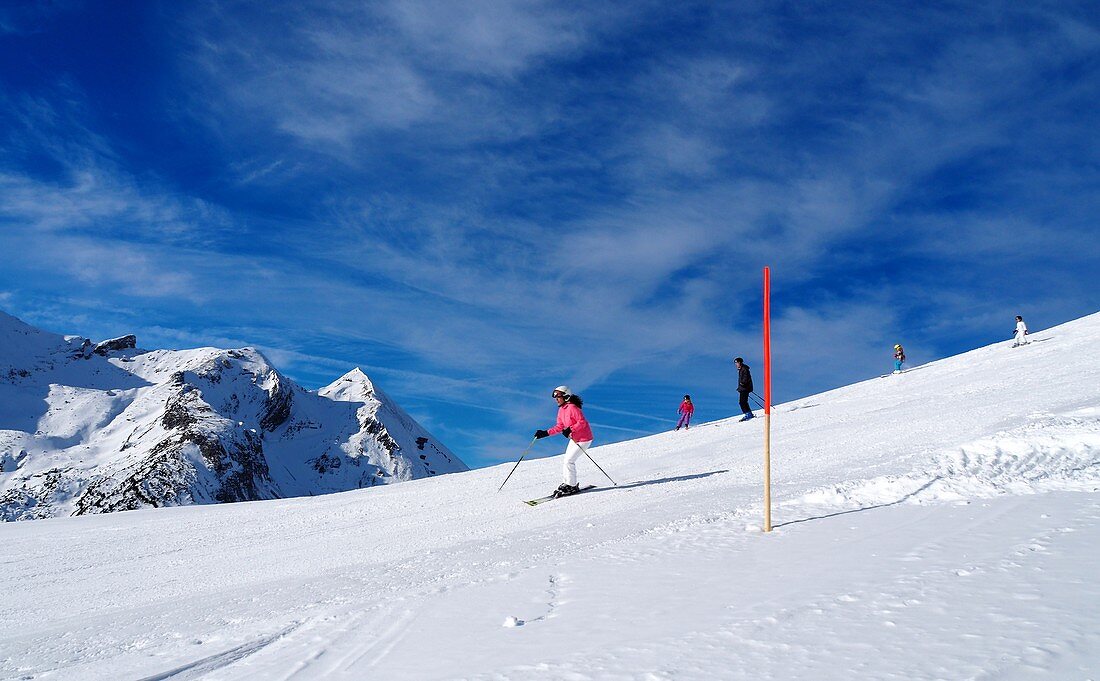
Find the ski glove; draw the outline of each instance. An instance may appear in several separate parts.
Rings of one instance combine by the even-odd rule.
[[[568,438],[570,437],[572,431],[571,427],[567,427],[562,430],[562,435]]]
[[[534,436],[535,439],[541,439],[549,436],[549,433],[545,430],[540,429],[535,431]]]

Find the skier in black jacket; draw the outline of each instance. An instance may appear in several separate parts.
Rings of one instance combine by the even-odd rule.
[[[737,357],[733,360],[738,371],[738,384],[737,389],[740,398],[739,405],[743,413],[742,421],[746,421],[755,417],[749,404],[749,395],[754,389],[749,366],[745,365],[741,357]]]

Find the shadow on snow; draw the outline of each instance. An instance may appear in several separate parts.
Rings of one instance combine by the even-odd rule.
[[[728,470],[724,469],[703,473],[665,478],[634,482],[613,487],[600,487],[591,491],[595,492],[627,489],[651,485],[677,482],[681,482],[703,478],[728,472]]]
[[[826,519],[849,514],[889,507],[902,504],[929,488],[941,479],[941,475],[933,478],[917,489],[907,494],[898,500],[852,509],[837,512],[778,523],[772,525],[773,529],[789,525],[811,521]]]

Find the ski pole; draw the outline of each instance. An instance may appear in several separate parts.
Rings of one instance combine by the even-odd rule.
[[[537,439],[537,437],[535,437],[523,452],[513,468],[505,479],[499,489],[498,487],[498,492],[502,490],[507,481],[518,467],[519,463],[522,461]]]
[[[764,408],[764,404],[763,399],[758,396],[755,392],[750,393],[757,401],[760,405],[761,408]]]
[[[577,442],[570,436],[569,437],[570,441],[577,445],[582,451],[597,468],[610,480],[615,487],[617,484],[599,465],[590,455],[586,449]]]

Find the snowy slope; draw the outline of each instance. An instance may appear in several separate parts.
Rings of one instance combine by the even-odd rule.
[[[727,420],[591,450],[592,456],[620,483],[614,488],[583,460],[580,479],[601,488],[534,508],[518,503],[557,485],[561,457],[524,462],[502,493],[495,492],[511,465],[320,497],[167,509],[0,525],[1,563],[10,588],[0,603],[0,676],[7,678],[293,679],[848,679],[1095,678],[1100,665],[1100,579],[1100,363],[1089,360],[1100,338],[1100,314],[1033,334],[1033,345],[1014,349],[1004,343],[779,406],[773,415],[774,532],[759,532],[762,421]],[[563,448],[560,438],[540,441],[543,454]]]
[[[272,367],[255,349],[139,350],[133,335],[96,344],[83,338],[50,335],[0,312],[0,520],[18,520],[155,507],[266,499],[327,493],[463,470],[467,467],[380,391],[357,368],[317,394],[303,389]]]

